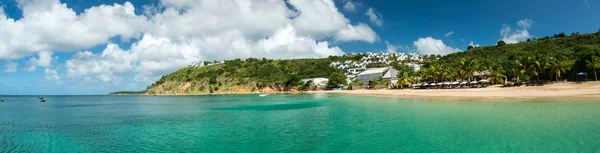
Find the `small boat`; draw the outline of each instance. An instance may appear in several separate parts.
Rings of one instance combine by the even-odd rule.
[[[258,96],[263,97],[268,96],[270,94],[261,94]]]
[[[40,102],[46,102],[46,101],[43,97],[39,97],[38,95],[38,100],[39,98]]]

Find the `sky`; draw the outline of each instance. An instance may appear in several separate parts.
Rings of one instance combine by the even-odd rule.
[[[517,43],[531,38],[547,36],[563,32],[569,34],[573,32],[590,33],[600,30],[600,0],[516,0],[494,1],[468,0],[315,0],[97,0],[0,0],[0,95],[93,95],[125,90],[142,90],[162,76],[196,62],[252,57],[277,59],[318,58],[353,52],[385,52],[429,54],[446,54],[463,51],[470,45],[477,46],[495,45],[499,39],[509,43]]]

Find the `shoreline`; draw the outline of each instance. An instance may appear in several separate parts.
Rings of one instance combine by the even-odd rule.
[[[587,82],[579,84],[571,82],[567,83],[555,83],[542,86],[522,87],[515,87],[503,88],[497,85],[486,88],[460,89],[421,89],[415,90],[411,89],[397,90],[391,90],[387,89],[381,90],[352,90],[330,91],[316,91],[311,93],[318,93],[339,94],[363,96],[391,97],[404,98],[434,99],[449,100],[498,101],[526,101],[530,102],[535,101],[555,101],[578,100],[589,101],[600,100],[600,82]]]
[[[328,94],[336,94],[362,96],[388,97],[401,98],[433,99],[438,100],[453,100],[486,101],[513,101],[534,102],[538,101],[543,102],[566,101],[572,101],[576,100],[585,101],[600,101],[600,82],[589,81],[591,82],[584,82],[579,84],[574,82],[560,83],[555,83],[542,86],[532,86],[512,87],[504,88],[499,85],[496,85],[485,88],[457,89],[413,89],[393,90],[389,89],[377,90],[350,90],[328,91],[285,92],[257,92],[237,93],[233,92],[206,94],[171,94],[149,95],[145,94],[139,96],[199,96],[222,95],[238,95],[261,94],[319,94],[323,93]]]

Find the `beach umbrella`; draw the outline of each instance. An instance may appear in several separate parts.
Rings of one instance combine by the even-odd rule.
[[[470,84],[477,84],[479,82],[475,81],[471,81],[473,82],[470,82]]]
[[[451,82],[445,82],[442,84],[447,85],[451,85]]]
[[[585,76],[589,75],[585,72],[581,72],[576,75],[580,76]]]
[[[459,84],[463,85],[467,84],[467,82],[462,82]]]
[[[442,83],[437,83],[438,86],[442,86],[444,84]]]
[[[452,82],[452,85],[457,85],[461,83],[458,82]]]
[[[485,80],[481,80],[478,82],[483,83],[488,83],[490,81],[483,79]]]
[[[430,86],[435,86],[436,84],[435,83],[431,83],[431,84],[428,85]]]

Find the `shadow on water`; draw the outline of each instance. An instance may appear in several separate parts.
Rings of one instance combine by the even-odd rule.
[[[264,105],[248,105],[231,107],[221,108],[214,108],[211,110],[227,110],[246,111],[273,111],[290,110],[305,109],[310,108],[314,108],[323,106],[321,103],[317,102],[306,102],[304,103],[298,103],[284,104]]]

